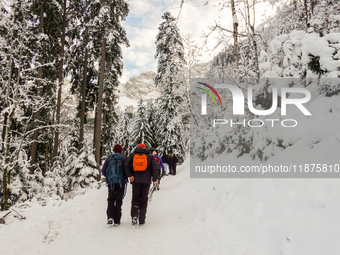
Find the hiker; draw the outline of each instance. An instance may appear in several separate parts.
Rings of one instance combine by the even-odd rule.
[[[170,172],[170,170],[168,162],[168,155],[167,157],[166,152],[164,152],[162,157],[161,157],[165,170],[165,175],[167,176]]]
[[[157,176],[158,184],[156,188],[156,190],[159,190],[160,182],[162,176],[165,175],[166,175],[165,170],[162,159],[159,157],[158,156],[156,151],[153,151],[153,156],[159,168],[159,175]]]
[[[124,169],[124,165],[126,158],[121,155],[123,149],[120,144],[115,144],[113,150],[114,153],[109,155],[104,164],[102,168],[102,174],[106,177],[106,181],[108,185],[108,197],[107,202],[108,200],[107,215],[107,224],[114,224],[115,227],[118,227],[120,225],[121,221],[122,210],[121,209],[123,201],[124,193],[126,188],[127,182],[127,178]]]
[[[125,171],[126,175],[129,179],[132,186],[132,195],[131,210],[132,224],[136,225],[138,219],[139,225],[143,225],[145,222],[147,208],[148,198],[148,193],[150,188],[151,180],[152,179],[154,185],[158,184],[157,180],[157,176],[159,172],[159,167],[148,149],[147,149],[145,144],[139,144],[138,148],[126,159],[125,164]]]
[[[172,155],[171,162],[172,175],[176,175],[176,166],[178,162],[178,160],[176,156],[174,155]]]
[[[168,161],[169,169],[169,175],[173,175],[173,171],[172,166],[173,166],[172,161],[173,158],[171,153],[169,152],[167,157]]]

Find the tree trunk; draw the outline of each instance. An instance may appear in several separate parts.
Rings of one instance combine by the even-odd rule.
[[[101,133],[102,120],[102,116],[103,94],[104,77],[106,56],[106,44],[105,31],[105,27],[103,30],[102,51],[102,55],[100,67],[99,89],[98,100],[97,114],[95,130],[95,145],[94,149],[96,162],[97,164],[97,168],[99,172],[98,175],[98,181],[100,178],[100,165],[101,161],[100,156]]]
[[[94,109],[94,114],[95,114],[94,118],[94,122],[93,137],[93,148],[95,148],[96,134],[95,130],[96,131],[97,115],[97,107],[95,104]],[[95,150],[93,150],[94,155],[95,154]],[[97,102],[96,103],[97,105]]]
[[[7,111],[4,115],[3,129],[2,132],[2,141],[1,152],[4,152],[5,150],[5,141],[6,137],[5,137],[7,125],[8,115]]]
[[[84,129],[85,119],[86,99],[86,94],[87,80],[87,76],[88,56],[88,51],[87,47],[89,40],[89,36],[87,28],[86,30],[86,34],[85,43],[86,47],[85,52],[84,66],[83,75],[82,94],[81,110],[80,119],[80,128],[79,147],[79,151],[83,148],[84,136]]]
[[[317,2],[317,0],[312,0],[310,1],[310,5],[311,15],[315,14],[314,13],[314,8]]]
[[[8,200],[9,196],[8,183],[8,168],[9,160],[11,133],[11,117],[13,117],[12,113],[9,115],[6,111],[5,115],[3,133],[3,146],[5,157],[5,163],[3,171],[3,176],[2,180],[3,188],[3,205],[2,210],[8,210]],[[9,99],[14,66],[14,62],[12,58],[13,37],[13,33],[12,31],[11,38],[11,45],[10,49],[9,66],[10,74],[7,86],[6,97],[6,105],[8,108],[10,103]],[[8,128],[7,126],[7,122],[9,122]],[[20,73],[20,69],[19,67],[19,71]],[[20,76],[21,75],[19,75],[18,80]],[[11,110],[14,111],[15,109]]]
[[[8,82],[7,86],[6,95],[6,107],[9,107],[10,85],[11,87],[12,78],[14,70],[14,62],[12,58],[13,39],[13,30],[11,34],[11,39],[10,54],[8,64],[9,62],[9,71],[10,73]],[[5,145],[6,133],[8,117],[8,113],[6,112],[4,115],[4,122],[2,134],[2,139],[3,143],[2,146],[2,150],[5,151]],[[14,22],[14,17],[13,20]]]
[[[236,14],[235,3],[235,1],[233,0],[231,0],[231,8],[233,20],[233,31],[234,49],[234,54],[236,57],[236,64],[238,68],[240,57],[239,53],[238,40],[238,22]]]
[[[11,131],[9,126],[6,130],[7,135],[6,135],[5,162],[5,166],[3,170],[3,205],[2,209],[4,210],[8,210],[8,200],[9,196],[8,183],[8,174],[9,170],[8,167],[9,161],[10,143],[11,138],[10,137]]]
[[[29,171],[30,169],[30,174],[33,174],[35,169],[37,151],[38,143],[39,130],[36,128],[39,126],[40,114],[40,109],[38,109],[34,116],[34,123],[33,128],[36,129],[33,134],[32,138],[33,142],[31,150],[31,159],[30,166]],[[40,51],[39,62],[40,66],[38,68],[38,97],[41,98],[42,94],[42,84],[41,84],[43,69],[42,71],[43,60],[42,51]],[[39,32],[43,34],[44,19],[44,15],[43,17],[44,11],[44,1],[41,1],[40,13],[40,17]]]
[[[255,58],[254,56],[255,60],[254,58],[255,64],[255,69],[257,70],[255,70],[257,74],[257,78],[260,79],[260,74],[259,65],[258,54],[257,50],[258,52],[257,43],[255,37],[255,33],[253,33],[252,38],[254,50]]]
[[[8,113],[7,111],[4,115],[4,120],[2,134],[2,146],[1,151],[4,152],[5,152],[5,147],[6,131],[8,119]],[[9,92],[11,82],[12,80],[14,69],[14,62],[12,59],[12,62],[10,66],[10,72],[8,84],[8,90]],[[6,107],[8,107],[8,97],[6,100]]]
[[[103,136],[102,134],[103,140],[101,146],[101,152],[100,157],[102,157],[105,153],[105,148],[104,146],[106,142],[106,128],[105,130],[106,123],[107,113],[106,109],[103,114],[103,128],[104,126],[103,132]],[[107,101],[107,97],[105,97],[105,104]]]
[[[305,16],[306,28],[308,29],[309,28],[308,17],[308,9],[307,0],[304,0],[304,8]]]
[[[250,7],[248,2],[247,0],[248,16],[248,22],[251,32],[251,37],[253,45],[254,50],[254,54],[255,68],[257,78],[260,79],[260,72],[259,67],[258,52],[257,43],[255,37],[255,13],[255,0],[253,0],[253,21],[251,24],[250,17]]]
[[[66,1],[68,0],[64,0],[63,9],[63,18],[62,29],[61,48],[61,52],[60,57],[61,57],[59,65],[59,69],[58,88],[57,105],[56,122],[57,126],[55,132],[54,146],[53,155],[53,160],[58,155],[59,137],[59,127],[60,121],[61,101],[62,86],[63,80],[63,70],[64,50],[65,37],[66,17]]]

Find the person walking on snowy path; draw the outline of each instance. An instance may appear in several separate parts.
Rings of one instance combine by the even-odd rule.
[[[107,215],[107,224],[114,224],[115,227],[119,226],[121,221],[122,211],[121,206],[122,208],[124,193],[126,188],[127,180],[124,169],[124,165],[126,158],[123,158],[121,154],[123,150],[120,144],[116,144],[113,149],[114,153],[109,155],[104,164],[102,168],[102,174],[106,177],[106,181],[108,185],[108,197],[107,202],[108,200]]]
[[[170,167],[168,161],[168,157],[166,153],[167,152],[164,152],[162,157],[161,157],[165,170],[165,175],[167,176],[170,172]]]
[[[132,186],[132,195],[131,210],[132,224],[136,225],[138,219],[139,225],[143,225],[145,222],[147,208],[148,198],[148,193],[150,188],[151,180],[152,179],[154,185],[158,184],[157,180],[157,176],[159,172],[159,167],[156,162],[150,151],[146,148],[145,144],[139,144],[138,148],[126,159],[125,164],[125,171],[126,175],[129,179]]]
[[[172,175],[176,175],[176,168],[178,161],[177,157],[173,155],[171,157],[171,163]]]
[[[167,156],[167,160],[169,167],[169,175],[172,175],[173,174],[172,163],[172,154],[169,152]]]
[[[164,175],[166,175],[165,173],[165,169],[161,158],[159,157],[158,156],[156,151],[153,151],[153,156],[156,162],[159,167],[159,174],[157,178],[158,180],[158,184],[156,188],[156,190],[159,190],[160,182],[161,177]]]

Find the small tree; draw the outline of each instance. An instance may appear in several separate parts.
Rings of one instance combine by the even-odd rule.
[[[130,119],[128,114],[123,112],[121,112],[118,118],[118,122],[116,126],[114,134],[115,134],[114,141],[122,146],[124,155],[129,155],[132,149],[132,145],[130,143],[130,139],[131,135],[130,131],[130,125],[131,119]],[[114,144],[111,144],[111,148],[113,148]]]
[[[132,143],[132,147],[136,147],[141,143],[145,144],[148,148],[152,148],[151,143],[152,143],[151,138],[152,138],[151,131],[148,120],[147,121],[146,110],[144,103],[143,105],[143,100],[144,99],[140,98],[137,111],[134,117],[134,122],[133,131],[131,134]]]

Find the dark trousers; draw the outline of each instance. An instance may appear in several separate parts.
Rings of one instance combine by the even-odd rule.
[[[123,183],[121,189],[119,184],[115,184],[113,190],[111,190],[109,186],[108,191],[108,197],[107,202],[108,200],[107,215],[107,219],[112,218],[114,221],[114,223],[120,223],[121,218],[122,214],[121,210],[125,188],[125,184]]]
[[[147,208],[148,200],[148,193],[150,188],[150,184],[146,183],[132,183],[132,198],[131,213],[131,217],[137,217],[137,219],[139,215],[139,224],[144,224],[145,222]]]
[[[173,172],[173,170],[172,165],[168,164],[169,168],[169,174],[172,174]]]
[[[173,165],[172,168],[172,174],[175,175],[176,175],[176,165]]]

